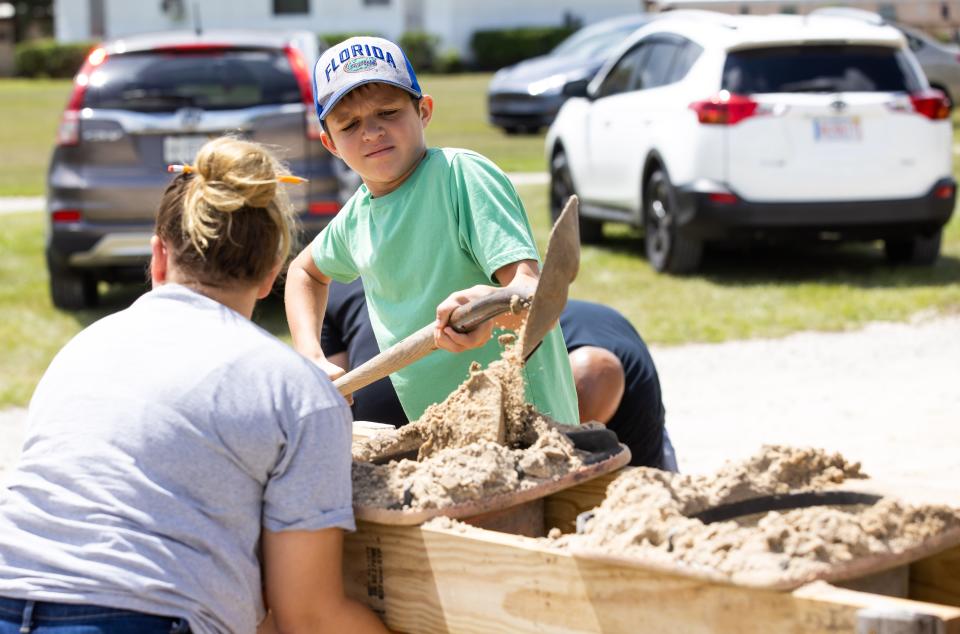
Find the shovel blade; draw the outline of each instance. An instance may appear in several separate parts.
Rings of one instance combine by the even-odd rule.
[[[556,323],[567,301],[569,285],[577,276],[580,260],[579,211],[579,202],[577,196],[571,196],[566,203],[550,234],[542,271],[523,332],[521,344],[522,358],[526,360]]]

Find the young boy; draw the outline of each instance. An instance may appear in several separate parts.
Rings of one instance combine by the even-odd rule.
[[[467,150],[427,148],[424,133],[433,113],[434,100],[422,92],[410,63],[398,45],[380,38],[354,37],[328,49],[317,62],[314,73],[316,105],[324,129],[322,144],[361,176],[363,184],[335,218],[290,265],[285,288],[286,311],[295,349],[320,365],[334,379],[344,372],[324,358],[319,339],[331,279],[346,283],[362,276],[370,318],[381,351],[434,320],[439,350],[390,376],[407,416],[415,421],[430,404],[441,401],[466,378],[472,360],[486,365],[500,356],[499,342],[491,338],[492,322],[466,335],[455,332],[448,324],[453,308],[496,290],[492,283],[533,291],[539,278],[538,254],[521,200],[503,172],[487,159]],[[528,401],[560,423],[578,424],[576,395],[562,335],[557,325],[524,367]]]

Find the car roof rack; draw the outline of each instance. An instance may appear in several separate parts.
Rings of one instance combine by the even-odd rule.
[[[823,7],[812,11],[807,15],[816,16],[820,16],[846,18],[863,22],[877,26],[883,26],[889,24],[885,18],[877,13],[862,9],[849,7]]]
[[[668,19],[672,18],[685,19],[732,29],[737,29],[739,25],[737,16],[710,10],[694,9],[673,9],[668,6],[665,10],[660,13],[661,19]]]

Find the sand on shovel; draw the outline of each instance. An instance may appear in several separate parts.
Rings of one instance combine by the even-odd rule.
[[[564,427],[540,413],[525,400],[522,360],[514,339],[501,335],[501,344],[507,344],[501,357],[484,370],[474,363],[466,380],[442,402],[430,406],[418,420],[393,432],[378,435],[354,445],[353,483],[355,504],[394,509],[421,510],[445,507],[502,493],[525,490],[579,468],[582,464],[581,454],[560,430]],[[401,460],[375,466],[367,461],[387,450],[418,447],[418,460]]]
[[[773,512],[707,524],[689,516],[712,506],[772,494],[823,489],[864,477],[858,463],[850,463],[841,456],[815,449],[767,446],[747,461],[729,464],[713,475],[682,475],[645,468],[632,469],[614,481],[582,534],[568,535],[551,534],[553,546],[636,558],[642,561],[709,571],[731,580],[756,585],[778,584],[786,580],[806,581],[827,575],[833,569],[867,557],[893,556],[960,527],[960,510],[940,505],[913,506],[887,497],[873,505],[823,506]]]

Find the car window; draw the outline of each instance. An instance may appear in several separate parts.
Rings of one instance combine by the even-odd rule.
[[[632,23],[613,29],[596,30],[584,29],[570,36],[551,51],[551,55],[560,56],[569,56],[581,59],[587,59],[593,57],[604,57],[614,47],[624,41],[627,37],[642,25],[638,23]]]
[[[633,81],[632,90],[642,90],[655,88],[666,84],[677,53],[680,47],[677,43],[669,41],[655,41],[650,45],[650,50]]]
[[[644,43],[640,43],[622,56],[604,79],[598,91],[598,97],[605,97],[624,92],[631,88],[633,77],[638,65],[641,63],[650,47]]]
[[[910,34],[905,34],[908,44],[912,51],[917,52],[922,49],[924,45],[923,41],[916,37]]]
[[[300,89],[286,56],[280,51],[246,50],[219,50],[210,52],[170,53],[163,52],[135,53],[111,56],[91,75],[89,86],[84,96],[84,107],[134,110],[144,112],[172,112],[185,107],[194,107],[209,110],[235,109],[267,104],[302,102]]]
[[[842,91],[865,92],[912,92],[920,89],[920,85],[903,54],[897,49],[881,46],[837,45],[780,47],[734,51],[728,54],[723,73],[723,88],[734,93],[745,94],[775,92],[837,92]]]
[[[676,57],[666,82],[668,84],[677,82],[683,79],[688,73],[703,51],[702,47],[690,41],[685,41]]]

